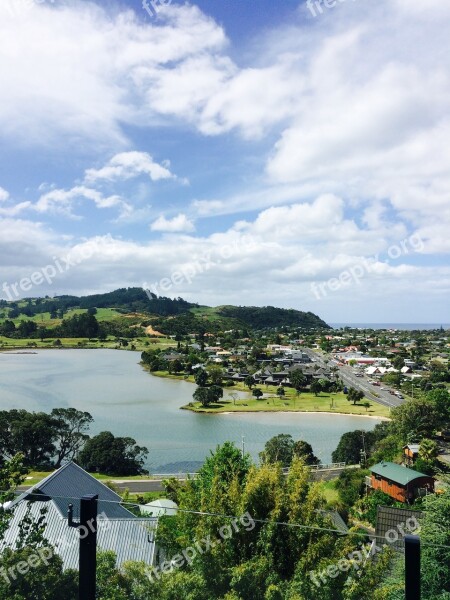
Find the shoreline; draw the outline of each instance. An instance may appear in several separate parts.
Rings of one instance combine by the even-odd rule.
[[[213,412],[205,413],[207,412],[201,414],[205,414],[230,415],[237,414],[246,414],[271,413],[284,414],[315,415],[335,415],[351,417],[364,418],[375,419],[383,421],[391,421],[391,419],[387,417],[371,415],[364,415],[348,413],[337,412],[321,411],[282,411],[284,410],[276,411],[261,410],[257,411],[235,411],[223,412],[211,413]]]
[[[232,415],[236,414],[241,415],[254,414],[271,414],[308,415],[333,415],[371,419],[375,419],[388,422],[392,420],[390,418],[382,416],[358,414],[338,412],[322,411],[304,411],[298,410],[294,411],[278,410],[262,410],[254,411],[250,410],[244,411],[210,411],[194,410],[188,406],[179,407],[183,410],[188,410],[196,414],[212,416],[217,415]]]

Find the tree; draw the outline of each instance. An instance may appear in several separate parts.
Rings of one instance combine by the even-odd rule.
[[[394,368],[398,370],[401,370],[404,365],[404,358],[401,356],[395,356],[393,360],[391,361]]]
[[[212,385],[211,387],[207,388],[209,398],[209,402],[212,403],[218,402],[223,396],[223,388],[217,385]]]
[[[421,570],[422,574],[422,586],[425,600],[431,600],[444,599],[450,597],[450,570],[448,566],[450,562],[450,492],[447,488],[441,495],[428,496],[426,504],[426,510],[422,519],[420,535],[422,544]]]
[[[231,398],[233,402],[233,405],[235,405],[236,401],[238,397],[238,396],[237,392],[230,392],[229,394],[229,398]]]
[[[418,398],[407,402],[391,411],[393,433],[397,435],[403,444],[415,441],[420,441],[425,438],[433,437],[434,433],[440,426],[441,420],[435,404],[431,400],[427,399]]]
[[[301,369],[297,368],[299,369],[292,370],[289,376],[290,381],[293,387],[298,391],[299,391],[306,386],[307,380],[306,376],[304,374]]]
[[[26,546],[15,550],[8,548],[4,549],[0,558],[0,571],[5,574],[0,579],[0,600],[28,600],[32,598],[38,600],[62,600],[78,600],[78,573],[74,570],[64,570],[62,559],[53,551],[48,553],[49,557],[45,562],[38,560],[36,564],[36,557],[40,559],[34,546]],[[17,571],[18,565],[28,565],[37,564],[27,570],[26,575],[18,575]],[[11,572],[16,574],[16,578],[12,577]]]
[[[63,597],[67,600],[76,600],[78,596],[77,573],[72,570],[64,570],[62,561],[45,539],[42,532],[45,525],[45,508],[39,516],[34,517],[31,511],[31,502],[28,506],[21,520],[19,527],[19,532],[14,549],[5,544],[0,555],[0,600],[28,600],[32,598],[46,600],[59,600]],[[23,465],[23,455],[17,455],[9,461],[0,460],[0,500],[1,504],[14,498],[14,491],[23,481],[26,470]],[[9,523],[12,512],[2,508],[0,512],[0,540],[4,541],[4,535]],[[44,546],[48,548],[45,561],[41,560],[36,550]]]
[[[104,431],[88,440],[78,456],[78,461],[82,467],[89,471],[100,472],[109,475],[125,476],[146,473],[144,466],[148,452],[147,448],[138,446],[133,438],[127,437],[115,437],[110,431]]]
[[[263,393],[261,389],[257,388],[254,388],[252,391],[252,395],[258,400],[263,397]]]
[[[88,438],[87,431],[89,430],[89,426],[93,421],[93,417],[87,412],[79,411],[73,408],[59,408],[52,410],[51,415],[53,419],[55,436],[56,456],[55,468],[59,468],[64,461],[69,460],[73,460],[80,451],[83,445]]]
[[[199,386],[194,392],[193,394],[193,398],[195,401],[200,403],[204,407],[208,406],[211,401],[211,395],[209,394],[209,390],[208,388]]]
[[[291,435],[287,434],[280,434],[273,437],[266,442],[264,449],[260,454],[261,460],[265,463],[271,463],[280,462],[283,467],[287,467],[291,464],[294,452],[294,441]]]
[[[349,387],[347,399],[348,401],[352,401],[355,406],[357,404],[356,403],[360,401],[364,398],[364,394],[363,392],[352,387],[350,389]]]
[[[322,388],[320,382],[317,380],[313,380],[313,381],[310,386],[310,388],[311,392],[315,394],[315,396],[318,396],[322,390]]]
[[[208,379],[208,374],[204,369],[200,368],[198,368],[195,373],[194,378],[195,383],[199,386],[202,387],[206,386]]]
[[[0,411],[0,451],[4,456],[11,457],[20,452],[24,455],[24,465],[37,468],[50,466],[55,450],[54,441],[55,437],[54,422],[50,415],[43,413],[31,413],[25,410],[14,409],[10,411]]]
[[[174,373],[176,374],[181,372],[182,370],[183,372],[184,367],[182,363],[179,359],[175,359],[175,360],[169,362],[168,369],[169,373],[173,374]]]
[[[348,432],[343,434],[336,449],[332,454],[332,458],[333,462],[344,462],[348,464],[359,464],[361,459],[361,452],[365,451],[368,455],[374,440],[373,433],[360,430],[356,430],[352,432]]]
[[[450,394],[448,390],[440,389],[434,389],[436,390],[429,391],[426,396],[427,400],[431,401],[435,406],[436,411],[443,426],[447,424],[450,420]]]
[[[209,368],[209,377],[212,385],[222,386],[223,375],[222,368],[218,366],[213,366]]]
[[[415,464],[415,469],[420,472],[427,474],[433,475],[435,471],[436,460],[439,453],[438,444],[433,440],[427,439],[423,439],[420,444],[419,452],[418,457]]]
[[[356,469],[343,469],[341,472],[336,482],[335,488],[338,490],[339,498],[345,506],[349,508],[353,506],[359,498],[363,495],[365,488],[364,482],[367,471]]]
[[[311,445],[308,442],[301,440],[295,442],[293,450],[293,455],[302,460],[305,464],[310,466],[319,464],[320,460],[315,456]]]
[[[244,380],[244,384],[250,389],[255,385],[255,381],[252,375],[248,375]]]
[[[17,487],[22,484],[28,471],[23,465],[23,454],[17,454],[7,461],[2,456],[0,459],[0,506],[3,506],[6,502],[11,501],[16,497],[14,493]],[[1,540],[8,525],[11,512],[2,509],[0,512],[0,540]]]
[[[280,386],[279,385],[276,392],[277,394],[280,398],[285,396],[285,392],[284,387]]]

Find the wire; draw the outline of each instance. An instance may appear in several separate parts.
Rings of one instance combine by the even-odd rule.
[[[256,523],[297,528],[313,531],[322,531],[335,534],[353,536],[374,539],[386,540],[385,536],[379,536],[369,533],[342,531],[342,530],[302,524],[264,519],[259,519],[251,517],[252,521]],[[199,511],[177,508],[172,509],[178,512],[200,516],[221,518],[239,521],[243,516],[229,515],[204,511]],[[30,496],[34,496],[41,499],[45,498],[69,500],[80,500],[80,497],[58,496],[50,496],[43,493],[36,493],[32,492],[28,493],[26,491],[21,493]],[[132,506],[140,508],[143,505],[134,502],[105,500],[99,499],[99,502],[111,504]],[[424,546],[436,548],[450,549],[450,545],[444,545],[430,544],[421,542]],[[160,509],[161,507],[155,504],[150,503],[144,506],[156,507]],[[23,497],[21,501],[25,501],[28,499]],[[0,493],[10,493],[6,492],[0,490]]]

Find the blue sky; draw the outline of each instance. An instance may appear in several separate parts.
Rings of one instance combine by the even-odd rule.
[[[449,322],[450,131],[449,6],[437,0],[310,0],[201,0],[194,2],[155,0],[147,12],[140,1],[4,0],[0,8],[0,297],[7,299],[48,294],[104,292],[118,287],[146,285],[161,294],[209,304],[274,305],[313,311],[330,322]],[[62,268],[54,268],[67,255],[78,257]]]

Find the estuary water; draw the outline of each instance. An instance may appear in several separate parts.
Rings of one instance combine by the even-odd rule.
[[[200,415],[179,408],[191,401],[195,386],[188,382],[154,377],[141,367],[139,352],[108,350],[61,350],[39,350],[32,354],[0,353],[0,411],[15,408],[48,412],[57,407],[71,407],[90,412],[95,420],[90,429],[91,436],[107,429],[117,436],[130,436],[149,450],[147,468],[154,473],[176,473],[196,470],[215,447],[227,440],[235,442],[241,448],[243,437],[246,450],[256,459],[268,439],[280,433],[287,433],[311,443],[315,453],[325,464],[331,461],[331,455],[343,433],[357,429],[371,430],[380,421],[376,419],[339,415],[292,413],[262,413],[222,415]]]

